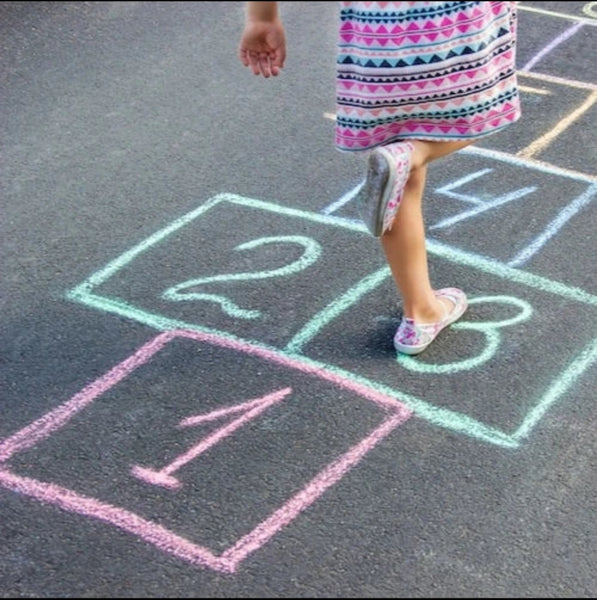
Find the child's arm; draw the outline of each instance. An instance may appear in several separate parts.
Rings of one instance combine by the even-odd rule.
[[[284,65],[286,54],[286,48],[285,31],[279,16],[278,2],[251,1],[246,3],[246,18],[244,30],[241,37],[238,53],[241,61],[245,66],[250,67],[254,75],[262,75],[267,78],[271,75],[277,76]]]

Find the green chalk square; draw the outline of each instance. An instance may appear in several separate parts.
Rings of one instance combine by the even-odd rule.
[[[159,330],[186,329],[216,333],[282,351],[379,390],[408,405],[419,416],[448,429],[503,446],[516,447],[551,406],[591,367],[597,354],[595,332],[586,329],[593,321],[597,298],[587,292],[433,241],[427,243],[435,279],[448,266],[446,277],[470,278],[471,268],[475,273],[471,307],[464,319],[441,335],[443,339],[418,358],[396,357],[390,342],[400,313],[388,314],[395,294],[389,271],[379,251],[360,222],[294,209],[231,194],[220,194],[133,247],[69,292],[68,299],[141,322]],[[229,274],[219,280],[209,259],[210,272],[187,274],[181,281],[197,283],[179,289],[179,293],[191,294],[206,289],[217,298],[194,297],[175,303],[158,298],[156,292],[171,288],[188,268],[189,248],[202,245],[191,225],[201,222],[209,234],[215,225],[208,220],[226,214],[230,223],[239,223],[239,215],[231,211],[265,211],[252,232],[247,219],[242,219],[244,237],[225,241],[228,246],[251,245],[229,253],[216,272]],[[500,374],[511,375],[524,363],[526,373],[539,357],[546,365],[542,376],[529,376],[526,405],[521,407],[520,397],[508,398],[506,423],[501,422],[499,405],[486,414],[477,410],[487,398],[487,389],[501,384],[491,377],[496,355],[500,357]],[[280,246],[295,253],[281,259],[280,265],[298,264],[302,252],[303,268],[279,275],[294,283],[281,291],[277,277],[255,277],[280,256]],[[564,312],[555,346],[546,338],[534,344],[545,349],[535,357],[527,355],[533,349],[532,328],[546,336],[555,329],[548,322],[532,323],[534,318],[556,319],[548,310],[554,305]],[[245,264],[254,279],[229,279],[239,254],[264,251],[263,264]],[[310,279],[311,268],[326,268],[325,286],[314,286]],[[498,353],[506,338],[524,362],[508,366],[513,353]],[[223,313],[225,306],[255,312],[252,319]],[[489,332],[479,329],[486,320],[514,323]],[[313,240],[319,254],[308,266],[309,240]],[[225,252],[218,247],[210,249],[220,259]],[[530,301],[519,296],[521,285]],[[369,321],[371,317],[378,318],[378,329]],[[387,305],[380,308],[379,299],[387,298]],[[574,317],[583,313],[575,330]],[[333,232],[333,245],[324,241]],[[157,277],[156,281],[147,281],[147,274]],[[185,230],[195,233],[183,239]],[[577,332],[584,338],[578,346]],[[178,279],[166,280],[174,272]],[[326,331],[326,343],[319,335]]]
[[[227,194],[208,199],[204,204],[137,244],[94,274],[70,293],[71,298],[139,320],[159,330],[188,329],[209,332],[229,332],[240,339],[253,341],[281,349],[312,318],[312,314],[322,311],[359,280],[380,269],[384,263],[377,244],[365,235],[355,235],[355,231],[363,231],[362,226],[331,216],[321,215]]]
[[[437,244],[429,243],[433,280],[461,283],[469,298],[469,309],[458,322],[440,334],[439,338],[421,355],[412,357],[396,354],[391,341],[402,315],[399,308],[384,318],[379,314],[380,296],[391,293],[392,285],[384,280],[361,297],[358,304],[329,320],[318,318],[316,328],[309,322],[287,349],[295,352],[301,352],[324,364],[332,363],[345,374],[364,377],[382,393],[398,398],[418,415],[437,425],[497,444],[512,447],[518,446],[553,403],[563,396],[593,364],[597,355],[595,332],[595,298],[584,292],[487,259]],[[366,327],[355,326],[355,308],[358,313],[373,315]]]

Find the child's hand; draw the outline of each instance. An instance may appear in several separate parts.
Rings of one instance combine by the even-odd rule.
[[[285,31],[281,21],[248,21],[242,34],[239,49],[239,57],[244,66],[250,67],[254,75],[261,75],[267,78],[271,76],[277,76],[284,65],[286,54],[286,48]]]

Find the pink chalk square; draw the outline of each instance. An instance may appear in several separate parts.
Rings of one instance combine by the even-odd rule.
[[[339,481],[375,446],[413,414],[405,405],[369,386],[343,376],[317,362],[223,335],[186,330],[173,330],[160,334],[141,347],[132,355],[84,388],[69,400],[16,433],[0,442],[0,486],[70,512],[104,521],[132,534],[164,551],[193,564],[222,572],[233,573],[246,557],[257,550],[316,501],[324,492]],[[222,552],[193,541],[194,536],[185,537],[154,517],[149,518],[136,511],[121,507],[119,502],[101,500],[96,495],[77,492],[72,487],[16,473],[20,469],[9,466],[9,461],[20,453],[33,448],[43,441],[48,440],[84,409],[123,382],[140,367],[149,366],[165,347],[174,340],[188,340],[201,346],[236,353],[247,362],[256,359],[268,363],[270,369],[281,368],[291,382],[293,375],[307,378],[315,389],[319,385],[332,387],[335,397],[346,396],[369,401],[367,405],[381,409],[381,422],[368,429],[365,435],[322,467],[296,492],[297,488],[255,526],[247,527]],[[138,482],[175,493],[182,483],[178,471],[254,420],[264,415],[273,406],[281,405],[292,393],[292,387],[281,385],[266,393],[237,404],[202,414],[192,415],[183,420],[181,427],[194,427],[207,422],[217,424],[217,428],[180,453],[166,465],[133,464],[127,476]]]

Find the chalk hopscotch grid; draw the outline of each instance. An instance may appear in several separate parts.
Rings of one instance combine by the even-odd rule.
[[[74,301],[140,321],[164,331],[102,377],[87,386],[70,400],[0,443],[0,484],[6,488],[58,506],[66,510],[99,519],[134,534],[159,548],[184,560],[231,574],[245,558],[264,544],[280,529],[285,526],[347,472],[376,444],[411,416],[413,410],[419,415],[443,425],[470,434],[475,431],[481,439],[507,446],[516,446],[547,410],[594,361],[597,351],[594,340],[558,377],[538,404],[532,409],[516,432],[510,436],[472,421],[465,416],[438,409],[412,396],[404,403],[396,402],[398,393],[360,377],[289,351],[291,346],[300,351],[301,341],[317,333],[311,324],[283,351],[239,339],[225,333],[180,322],[142,311],[124,303],[94,294],[93,290],[140,254],[221,202],[225,201],[364,232],[362,225],[332,216],[333,211],[354,197],[354,190],[327,209],[327,215],[318,215],[228,194],[220,195],[146,239],[69,292],[68,297]],[[69,489],[14,474],[3,464],[15,453],[32,446],[64,425],[78,412],[161,350],[167,344],[180,336],[239,350],[326,379],[390,409],[392,413],[376,430],[316,476],[306,487],[220,556],[201,546],[129,511],[76,493]],[[432,241],[428,244],[430,252],[446,259],[594,306],[596,298],[581,290],[511,268],[521,264],[536,251],[574,214],[589,202],[595,191],[594,186],[587,195],[571,203],[542,235],[535,240],[508,266]],[[374,286],[390,273],[383,269],[371,277],[368,283]],[[370,289],[369,285],[362,285],[362,293]],[[332,318],[336,311],[331,307],[329,313]]]
[[[66,510],[99,519],[134,534],[161,549],[191,563],[230,573],[251,553],[255,551],[319,497],[323,491],[335,483],[375,445],[414,413],[437,424],[503,446],[516,447],[545,413],[594,362],[597,355],[597,347],[595,339],[554,380],[542,398],[527,415],[517,430],[510,435],[477,422],[464,415],[438,408],[418,398],[405,395],[359,376],[313,360],[299,354],[302,343],[318,333],[319,327],[309,323],[284,351],[237,338],[230,334],[167,318],[141,310],[122,302],[95,294],[93,290],[142,253],[221,202],[229,202],[367,233],[361,224],[333,216],[333,212],[353,198],[359,186],[318,215],[230,194],[216,196],[123,254],[67,294],[70,300],[139,321],[163,332],[105,375],[87,386],[70,400],[14,435],[0,443],[0,482],[4,487],[56,505]],[[220,556],[201,546],[129,511],[76,493],[71,490],[14,474],[3,465],[13,454],[33,445],[66,424],[72,416],[148,360],[168,343],[180,336],[265,357],[269,360],[325,378],[391,409],[393,413],[375,431],[313,479],[304,489]],[[430,253],[454,262],[541,290],[595,306],[596,298],[585,291],[516,269],[543,246],[570,218],[590,202],[595,192],[595,182],[586,192],[567,206],[534,241],[507,265],[430,240],[428,244]],[[360,293],[364,293],[389,276],[389,270],[383,268],[363,283]],[[499,153],[475,149],[467,151],[505,160],[510,160]],[[328,311],[330,319],[340,312],[333,302]]]
[[[161,331],[186,330],[215,335],[238,343],[249,343],[268,352],[282,352],[287,356],[316,368],[327,369],[344,378],[377,390],[381,393],[407,405],[416,415],[442,427],[491,443],[507,447],[517,447],[554,402],[558,400],[593,363],[597,355],[597,339],[589,343],[553,381],[544,394],[524,418],[518,428],[512,434],[488,425],[465,414],[437,406],[425,400],[336,366],[314,360],[302,354],[301,348],[318,334],[328,323],[390,276],[389,268],[385,266],[364,279],[346,295],[335,300],[323,311],[311,319],[282,350],[262,344],[254,340],[244,340],[224,331],[168,317],[138,308],[125,302],[95,293],[96,288],[153,246],[223,202],[272,212],[294,218],[300,218],[369,235],[362,223],[339,217],[311,212],[232,194],[223,193],[211,198],[194,210],[179,218],[121,255],[67,293],[68,299],[97,309],[135,320]],[[430,239],[428,243],[429,252],[448,261],[539,290],[592,306],[597,306],[597,297],[581,289],[566,285],[442,243]]]
[[[234,573],[242,561],[261,547],[311,505],[327,490],[343,478],[364,456],[393,431],[412,416],[412,410],[375,389],[343,377],[329,369],[290,357],[282,353],[219,335],[185,330],[171,330],[160,334],[145,344],[133,354],[101,377],[89,384],[69,400],[0,443],[0,485],[10,490],[54,505],[64,510],[111,524],[138,537],[164,551],[193,564],[226,573]],[[207,344],[263,359],[268,362],[300,372],[333,385],[375,404],[383,410],[382,422],[367,435],[321,470],[309,482],[269,516],[220,554],[177,534],[155,521],[143,518],[133,511],[82,494],[59,485],[19,475],[5,465],[14,455],[55,434],[77,414],[151,359],[168,344],[181,338]],[[228,435],[225,431],[220,438]]]
[[[474,146],[463,149],[460,153],[483,157],[588,183],[587,189],[559,212],[541,233],[532,240],[506,264],[449,246],[431,238],[427,241],[429,252],[450,261],[545,291],[595,306],[596,298],[583,290],[519,270],[522,266],[547,243],[574,216],[589,205],[597,190],[597,178],[559,168],[533,158],[534,154],[550,143],[553,137],[588,109],[581,107],[554,131],[546,133],[516,156]],[[317,214],[284,207],[256,200],[229,194],[222,194],[209,200],[197,209],[179,219],[124,254],[71,291],[67,296],[72,300],[138,320],[160,330],[183,328],[209,333],[215,332],[234,340],[229,334],[147,312],[119,301],[94,294],[92,290],[141,253],[222,201],[235,202],[259,209],[270,210],[287,216],[303,218],[360,232],[366,231],[360,222],[335,216],[334,212],[353,199],[362,183]],[[559,376],[555,378],[545,394],[526,416],[517,430],[509,435],[499,429],[491,428],[467,416],[434,406],[424,401],[328,365],[343,376],[370,385],[406,402],[418,415],[438,424],[497,444],[516,447],[553,403],[593,364],[596,356],[596,340],[588,344]],[[572,25],[533,56],[519,71],[520,76],[560,85],[584,89],[591,93],[588,101],[594,98],[597,88],[594,84],[566,79],[552,75],[533,72],[535,66],[585,26],[596,26],[595,19],[550,12],[521,4],[519,9],[574,21]],[[288,355],[316,364],[300,354],[301,346],[318,333],[318,325],[312,320],[290,341],[285,350]],[[389,276],[389,268],[374,273],[352,290],[353,297],[360,297]],[[340,298],[325,311],[323,316],[331,319],[345,308],[346,298]],[[487,208],[480,205],[476,210]]]

